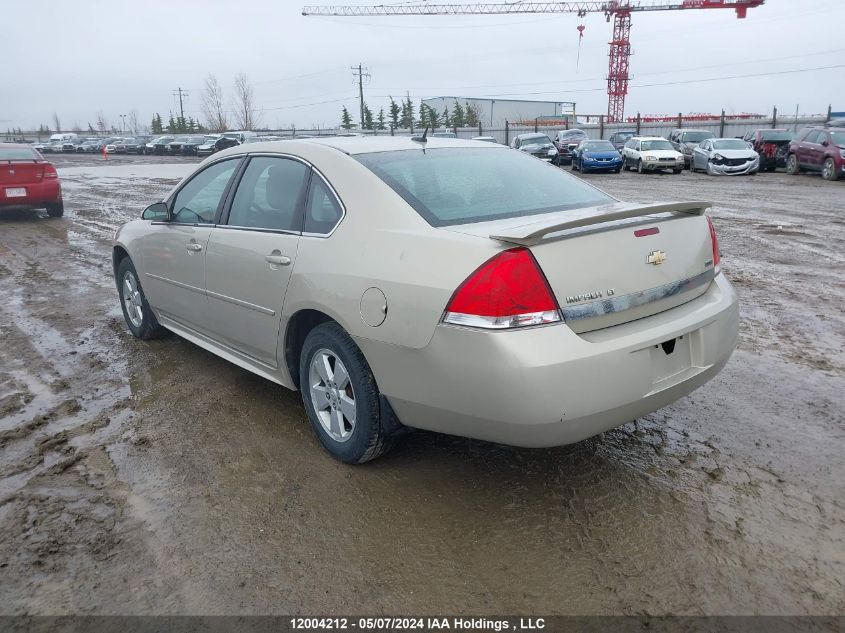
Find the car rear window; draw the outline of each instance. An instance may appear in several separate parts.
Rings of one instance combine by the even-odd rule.
[[[459,148],[401,151],[361,154],[353,156],[393,189],[430,224],[435,227],[478,222],[580,208],[611,202],[612,198],[561,170],[522,152],[493,147],[487,148]]]
[[[761,139],[764,141],[789,141],[793,139],[793,135],[792,132],[785,130],[773,130],[769,131],[765,131],[761,132]]]
[[[32,149],[26,147],[16,148],[0,148],[0,160],[4,161],[25,160],[27,161],[32,160],[39,160],[40,156]]]

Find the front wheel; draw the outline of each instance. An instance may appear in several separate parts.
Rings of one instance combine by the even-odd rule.
[[[358,464],[377,458],[392,447],[394,435],[388,428],[390,412],[381,409],[378,388],[371,370],[361,351],[345,331],[337,323],[329,322],[315,327],[306,337],[300,357],[300,387],[307,416],[316,435],[326,450],[339,461],[351,464]]]
[[[790,154],[787,158],[786,166],[786,170],[789,175],[797,175],[800,171],[796,155],[794,154]]]
[[[169,332],[159,324],[145,296],[136,271],[129,257],[124,257],[118,266],[116,276],[117,285],[121,300],[121,306],[126,323],[131,333],[136,337],[143,340],[160,338]]]
[[[680,174],[683,170],[681,169],[675,168],[677,169],[673,169],[673,173],[676,174]]]
[[[637,172],[641,174],[644,173],[644,169],[643,166],[642,161],[640,158],[637,162]]]
[[[835,161],[831,158],[827,158],[823,165],[822,171],[822,175],[823,179],[830,181],[839,180],[839,173],[836,168]]]

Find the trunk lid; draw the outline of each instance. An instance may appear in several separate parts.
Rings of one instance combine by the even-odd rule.
[[[0,186],[8,186],[23,185],[42,182],[45,163],[41,163],[33,160],[34,161],[4,161],[0,162]]]
[[[530,222],[520,218],[450,228],[512,244],[525,246],[530,249],[546,277],[568,325],[576,332],[584,332],[612,326],[658,313],[694,299],[706,291],[715,275],[712,246],[707,220],[702,211],[711,205],[701,201],[651,205],[617,204],[545,215]]]

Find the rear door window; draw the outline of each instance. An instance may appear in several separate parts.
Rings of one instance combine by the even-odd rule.
[[[304,233],[323,235],[330,233],[342,218],[342,209],[339,202],[322,178],[313,172],[311,179],[307,200],[305,218]]]
[[[251,159],[240,180],[231,207],[227,224],[236,227],[288,232],[299,232],[302,227],[302,203],[308,167],[300,161],[279,157],[258,156]]]

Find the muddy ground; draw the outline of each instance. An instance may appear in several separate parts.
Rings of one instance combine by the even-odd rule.
[[[777,173],[729,180],[698,175],[594,175],[586,178],[621,198],[639,201],[688,198],[713,200],[725,267],[742,300],[741,345],[720,377],[670,407],[578,445],[548,450],[523,450],[418,431],[385,458],[359,468],[340,465],[325,454],[309,429],[298,395],[258,378],[178,338],[144,343],[133,339],[124,326],[111,276],[110,239],[115,228],[171,187],[192,161],[166,166],[152,158],[58,156],[67,212],[63,220],[25,213],[0,217],[0,612],[7,614],[270,613],[845,614],[845,406],[845,184]]]

